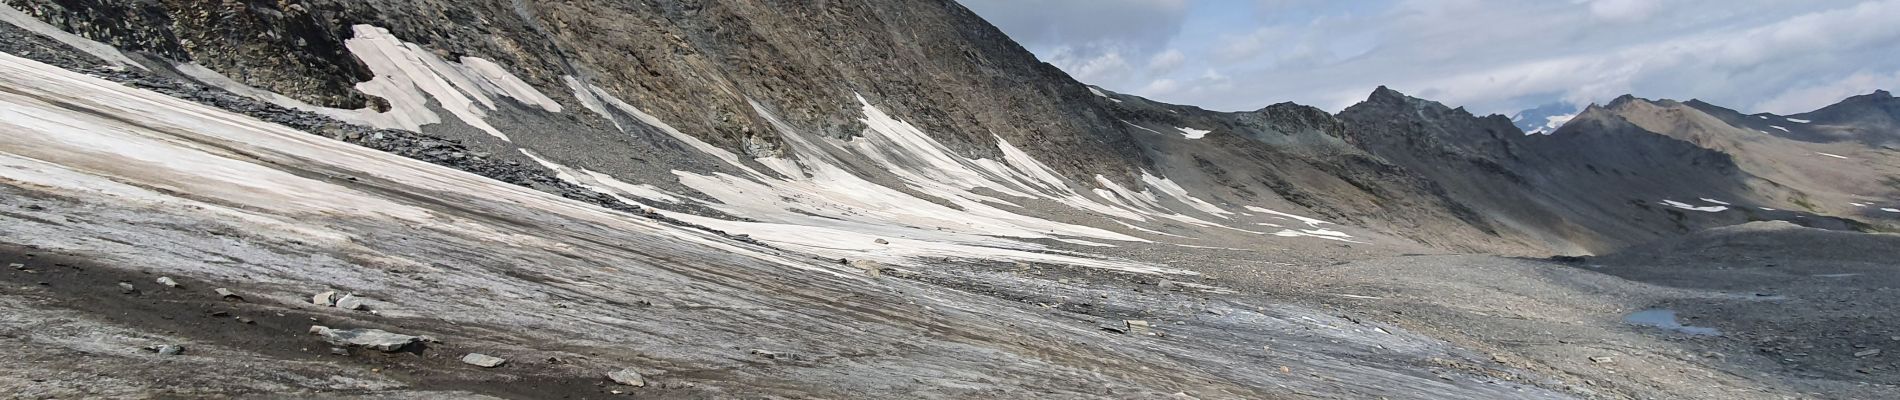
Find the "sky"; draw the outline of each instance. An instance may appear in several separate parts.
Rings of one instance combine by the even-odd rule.
[[[977,0],[959,0],[1037,55],[1083,82],[1114,91],[1223,111],[1253,110],[1286,100],[1337,111],[1364,99],[1377,85],[1478,112],[1506,114],[1552,102],[1580,107],[1630,93],[1644,98],[1697,99],[1747,112],[1790,114],[1809,111],[1853,95],[1900,88],[1900,0]]]

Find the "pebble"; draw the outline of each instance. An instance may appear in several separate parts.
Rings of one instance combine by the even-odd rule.
[[[184,347],[179,345],[173,345],[168,344],[164,345],[159,345],[148,347],[147,350],[152,351],[163,356],[173,356],[182,354],[184,351]]]
[[[646,385],[646,382],[640,374],[631,369],[623,369],[621,370],[608,373],[607,377],[617,383],[624,385],[636,387],[642,387]]]
[[[1595,363],[1612,363],[1615,361],[1614,357],[1606,356],[1594,356],[1589,358],[1589,360]]]
[[[131,294],[137,292],[137,290],[131,283],[127,282],[120,282],[117,284],[123,294]]]
[[[890,244],[890,242],[884,239],[879,238],[881,239],[876,239],[874,242],[877,244],[882,245],[886,245]]]
[[[156,282],[164,286],[174,288],[179,288],[182,286],[177,282],[169,277],[158,277]]]
[[[464,363],[485,368],[493,368],[503,364],[507,361],[502,358],[476,353],[469,353],[460,359]]]

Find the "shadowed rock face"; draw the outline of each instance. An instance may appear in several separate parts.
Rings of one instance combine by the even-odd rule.
[[[596,85],[701,139],[752,156],[780,155],[780,134],[754,112],[749,102],[756,101],[799,129],[836,137],[852,136],[862,129],[854,94],[861,94],[969,156],[999,157],[993,137],[1002,137],[1050,163],[1061,172],[1085,178],[1098,173],[1128,184],[1141,160],[1127,140],[1126,128],[1108,118],[1101,101],[1056,68],[1041,62],[955,2],[922,0],[866,2],[690,1],[683,2],[436,0],[159,2],[95,0],[6,0],[9,4],[66,30],[131,51],[200,64],[243,83],[318,105],[341,108],[376,106],[377,100],[352,88],[373,77],[344,46],[356,24],[374,25],[450,60],[466,56],[488,59],[546,92],[562,93],[564,75]],[[580,108],[570,96],[555,96],[565,107]],[[530,134],[559,135],[553,130]]]

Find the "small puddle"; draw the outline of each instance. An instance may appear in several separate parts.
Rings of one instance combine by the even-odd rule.
[[[1720,331],[1714,328],[1687,326],[1678,323],[1676,312],[1672,310],[1662,309],[1651,309],[1630,314],[1625,319],[1627,323],[1670,330],[1693,335],[1712,336],[1717,336],[1721,335]]]

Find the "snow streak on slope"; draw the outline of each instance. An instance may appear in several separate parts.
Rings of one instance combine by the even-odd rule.
[[[369,25],[353,26],[355,37],[344,42],[352,54],[376,75],[375,79],[355,85],[359,91],[387,100],[391,109],[382,112],[369,108],[350,110],[316,106],[283,95],[252,87],[196,64],[180,64],[175,67],[188,77],[229,91],[289,108],[313,112],[355,124],[387,129],[398,129],[421,132],[422,126],[444,122],[431,105],[448,112],[464,123],[500,139],[509,140],[508,136],[484,120],[489,112],[502,109],[494,97],[507,98],[547,112],[563,112],[563,106],[491,60],[474,57],[463,57],[457,62],[444,61],[432,51],[394,37],[387,30]]]
[[[580,220],[667,237],[682,244],[702,245],[788,267],[850,277],[843,271],[742,247],[703,232],[608,211],[542,192],[314,135],[154,93],[130,88],[0,53],[0,76],[17,77],[12,86],[57,88],[33,93],[0,92],[0,169],[8,170],[6,179],[39,187],[115,198],[125,202],[196,207],[216,219],[238,221],[261,232],[279,231],[346,244],[356,238],[293,219],[297,216],[350,217],[391,220],[394,224],[452,230],[485,238],[498,246],[546,246],[554,244],[531,237],[489,231],[483,225],[453,222],[454,218],[433,210],[301,175],[279,162],[258,161],[259,157],[315,163],[370,180],[384,180],[420,191],[469,194]],[[58,98],[71,105],[58,106],[35,97],[59,96],[53,93],[89,93]],[[96,115],[122,115],[130,118],[103,118]]]
[[[1073,193],[1053,172],[1006,142],[999,142],[1005,161],[963,159],[907,124],[867,107],[865,138],[848,142],[831,139],[808,139],[760,107],[756,111],[781,130],[795,151],[793,158],[756,158],[774,174],[747,167],[737,156],[685,134],[599,88],[592,86],[581,92],[666,134],[697,150],[743,171],[742,175],[673,171],[681,183],[709,197],[702,205],[752,221],[732,221],[680,213],[664,213],[671,217],[751,237],[786,248],[831,258],[870,259],[901,265],[923,265],[928,258],[967,257],[1063,264],[1149,273],[1186,273],[1151,265],[1054,251],[1048,247],[1017,239],[1048,239],[1095,247],[1112,245],[1078,238],[1134,242],[1147,240],[1107,230],[1026,216],[1001,207],[1016,207],[1011,201],[974,192],[982,187],[1010,198],[1041,198],[1086,209],[1126,212]],[[537,160],[562,173],[560,177],[630,202],[659,201],[652,187],[631,186],[607,174],[562,166],[545,160]],[[853,174],[835,154],[847,152],[890,172],[912,192],[933,194],[946,205]]]
[[[483,120],[487,110],[498,109],[490,94],[514,98],[524,103],[537,105],[550,112],[559,112],[561,107],[551,99],[494,64],[478,58],[464,57],[460,65],[444,61],[430,51],[412,43],[403,42],[384,29],[367,25],[356,25],[354,29],[355,37],[346,41],[345,46],[376,74],[376,78],[356,85],[359,91],[389,100],[391,111],[365,118],[379,127],[396,128],[419,131],[421,125],[440,122],[440,118],[428,107],[430,98],[464,123],[507,141],[507,136]]]
[[[1730,208],[1726,206],[1712,206],[1700,207],[1672,200],[1664,200],[1663,203],[1669,206],[1681,209],[1693,211],[1710,212],[1710,213],[1726,211]]]

